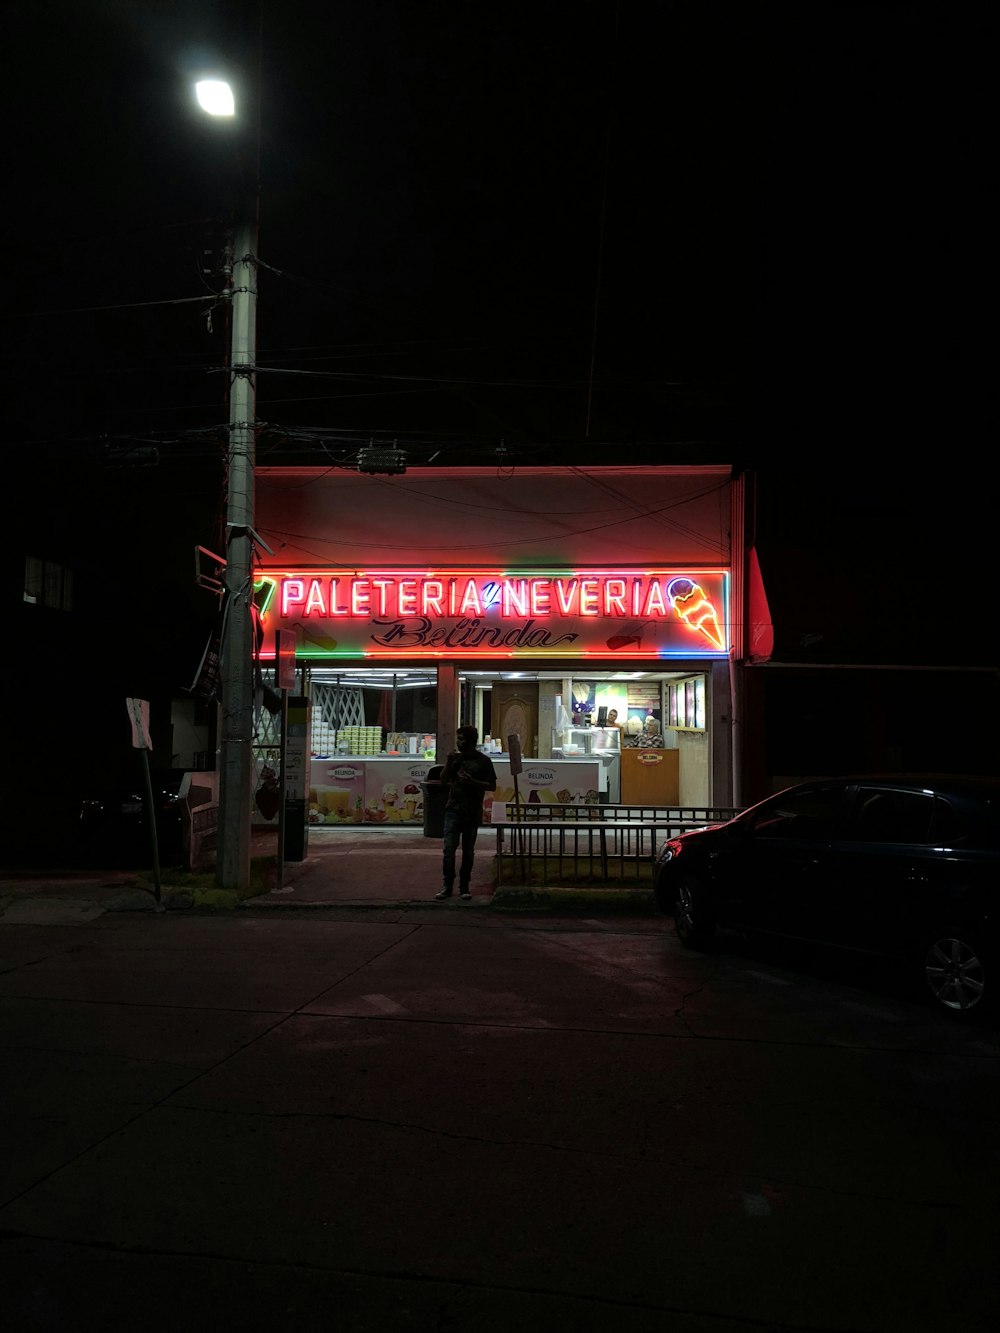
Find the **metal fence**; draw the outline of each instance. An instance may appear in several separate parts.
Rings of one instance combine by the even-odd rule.
[[[657,851],[664,840],[686,830],[728,820],[740,811],[733,807],[625,805],[518,805],[506,803],[507,822],[496,822],[497,886],[519,884],[525,885],[590,881],[627,886],[650,881]]]

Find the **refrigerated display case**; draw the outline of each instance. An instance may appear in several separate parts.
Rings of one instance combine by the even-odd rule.
[[[556,728],[552,729],[552,752],[554,757],[558,748],[561,757],[567,758],[589,756],[600,753],[619,753],[621,748],[621,733],[618,727],[576,727]]]
[[[572,727],[554,728],[552,732],[552,759],[599,759],[602,765],[601,802],[620,803],[620,775],[621,731],[619,727]]]
[[[597,757],[576,756],[564,759],[526,759],[517,778],[517,795],[515,799],[515,777],[511,772],[509,755],[491,756],[497,776],[496,792],[487,792],[484,801],[484,822],[503,822],[507,817],[507,804],[516,800],[525,806],[542,805],[555,805],[585,809],[608,800],[603,783],[607,770]]]

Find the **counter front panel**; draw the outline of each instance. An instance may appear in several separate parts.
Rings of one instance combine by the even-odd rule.
[[[423,795],[422,786],[435,761],[409,758],[339,756],[335,758],[310,760],[307,821],[313,826],[333,826],[366,824],[423,825]],[[518,799],[526,805],[550,803],[585,806],[598,804],[607,788],[607,768],[600,758],[582,759],[524,760],[518,779]],[[505,804],[514,800],[514,781],[507,755],[490,754],[497,776],[497,792],[485,794],[484,822],[505,820]],[[277,815],[266,821],[255,807],[255,824],[278,824]]]
[[[431,761],[406,758],[356,758],[348,756],[336,759],[312,760],[308,804],[310,825],[379,824],[423,824],[423,795],[421,785],[433,765]]]
[[[517,777],[518,799],[523,804],[561,804],[587,806],[598,804],[606,781],[606,771],[600,760],[574,760],[558,759],[548,760],[524,759],[522,771]],[[514,779],[510,772],[509,758],[505,755],[491,755],[498,781],[496,792],[487,794],[484,804],[484,821],[489,822],[504,822],[506,815],[506,803],[514,800]]]

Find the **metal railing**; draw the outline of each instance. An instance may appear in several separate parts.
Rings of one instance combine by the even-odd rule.
[[[554,804],[527,805],[510,802],[505,804],[506,822],[495,822],[496,838],[497,884],[573,883],[586,880],[627,885],[651,881],[653,864],[661,842],[677,833],[730,819],[740,808],[699,806],[601,805],[586,806]]]

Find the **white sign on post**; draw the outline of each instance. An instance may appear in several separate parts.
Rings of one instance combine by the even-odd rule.
[[[522,757],[520,739],[516,733],[508,734],[507,743],[511,774],[517,776],[522,770]]]
[[[277,630],[276,637],[277,681],[279,689],[294,690],[296,681],[296,640],[294,632]]]
[[[127,697],[127,706],[132,732],[132,748],[147,750],[152,750],[149,728],[149,701]]]
[[[152,749],[149,727],[149,701],[133,698],[127,698],[126,703],[132,731],[132,747],[141,750],[145,782],[146,806],[146,814],[149,825],[154,877],[155,898],[157,906],[157,910],[161,910],[161,888],[157,830],[153,807],[153,797],[149,763],[149,753]]]

